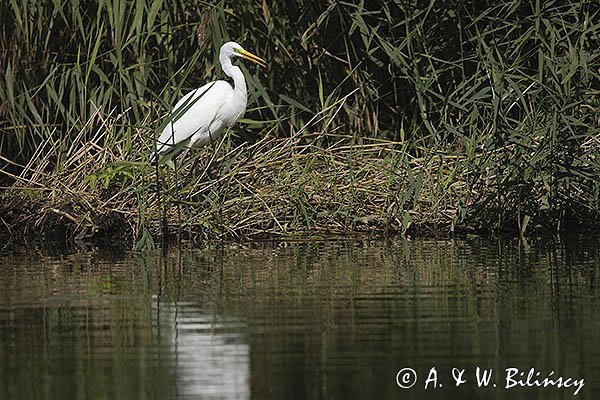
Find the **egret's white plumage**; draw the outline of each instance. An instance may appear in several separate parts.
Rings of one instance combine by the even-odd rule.
[[[219,59],[223,72],[233,80],[233,85],[223,80],[211,82],[186,94],[178,101],[173,110],[170,121],[165,127],[156,144],[157,154],[165,154],[175,146],[189,139],[189,146],[197,147],[202,146],[220,137],[224,131],[236,123],[244,114],[247,102],[247,88],[243,73],[240,68],[232,64],[232,58],[237,56],[247,59],[262,66],[266,65],[265,61],[253,54],[245,50],[238,44],[234,42],[227,42],[221,47]]]

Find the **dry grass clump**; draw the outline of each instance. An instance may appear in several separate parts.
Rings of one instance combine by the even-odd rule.
[[[352,137],[339,134],[307,133],[307,127],[284,138],[273,137],[267,133],[258,142],[238,144],[230,134],[214,146],[192,152],[179,169],[169,162],[157,166],[148,162],[153,136],[142,129],[133,129],[131,141],[139,146],[127,146],[112,134],[120,118],[98,114],[91,117],[99,127],[89,139],[81,133],[73,141],[59,145],[45,141],[28,164],[19,166],[22,172],[12,176],[15,184],[5,188],[2,223],[11,238],[64,237],[77,240],[124,239],[129,243],[145,235],[156,238],[164,229],[192,239],[279,237],[326,234],[346,234],[358,232],[405,233],[412,228],[451,229],[458,205],[468,195],[466,182],[459,179],[461,167],[457,157],[431,154],[424,158],[411,157],[402,143],[376,139],[365,139],[357,145]]]
[[[75,140],[63,143],[43,142],[27,165],[16,165],[22,172],[10,176],[14,183],[4,188],[1,217],[2,230],[12,241],[45,238],[139,244],[139,248],[153,245],[155,239],[168,232],[184,239],[203,240],[219,238],[242,239],[353,234],[363,232],[382,235],[435,234],[449,235],[458,232],[507,229],[523,234],[532,227],[562,229],[557,224],[566,219],[593,221],[600,213],[598,204],[590,193],[597,193],[598,180],[592,176],[562,181],[557,178],[552,183],[528,184],[522,179],[514,186],[515,161],[506,161],[515,154],[514,145],[487,151],[481,146],[472,153],[453,154],[382,139],[358,138],[328,131],[329,123],[326,115],[335,104],[315,117],[317,121],[283,138],[272,136],[267,126],[256,143],[239,141],[232,132],[212,146],[190,152],[180,168],[168,160],[157,165],[148,162],[154,136],[143,128],[132,128],[129,138],[114,134],[120,118],[98,112],[89,121],[96,126],[94,135],[75,134]],[[580,150],[587,154],[580,171],[594,171],[595,155],[600,151],[598,139],[588,138]]]
[[[13,184],[4,188],[1,223],[11,240],[51,239],[65,238],[79,240],[102,237],[109,238],[114,236],[119,240],[128,235],[130,242],[135,236],[135,227],[138,203],[132,193],[126,190],[118,190],[110,197],[108,191],[95,184],[96,174],[106,171],[107,166],[124,160],[127,155],[119,151],[122,147],[110,134],[117,120],[98,111],[88,120],[88,125],[98,124],[92,137],[86,137],[84,129],[70,141],[54,142],[50,136],[38,147],[27,165],[19,165],[5,158],[1,160],[21,171],[18,175],[2,169],[3,175],[7,175],[13,180]]]
[[[253,145],[242,145],[201,166],[206,173],[193,178],[172,195],[184,204],[183,226],[195,234],[209,233],[236,237],[332,233],[341,234],[364,231],[375,232],[406,232],[412,225],[449,227],[454,218],[458,197],[466,185],[452,181],[447,190],[441,187],[446,182],[435,179],[444,162],[456,163],[454,159],[438,157],[427,166],[403,152],[401,144],[381,140],[359,145],[347,145],[344,137],[314,134],[293,136],[284,139],[266,138]],[[326,137],[337,142],[325,148],[312,144]],[[436,195],[441,192],[447,192],[442,197]],[[169,220],[177,220],[174,215]]]

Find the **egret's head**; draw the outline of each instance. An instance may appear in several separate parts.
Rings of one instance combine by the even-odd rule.
[[[228,42],[223,44],[220,50],[220,59],[227,58],[237,57],[241,57],[257,64],[263,67],[266,67],[266,61],[255,55],[245,50],[242,46],[235,42]]]

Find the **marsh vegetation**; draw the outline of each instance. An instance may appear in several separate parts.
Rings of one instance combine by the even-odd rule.
[[[456,1],[308,2],[295,3],[162,1],[20,2],[0,0],[0,136],[1,232],[10,239],[60,235],[73,238],[127,237],[146,246],[165,228],[195,238],[345,234],[363,231],[383,233],[530,232],[537,230],[559,231],[597,227],[600,220],[600,113],[600,5],[592,0],[567,2],[502,0],[468,3]],[[181,168],[149,163],[154,142],[171,107],[182,94],[222,75],[216,59],[219,46],[230,38],[269,61],[268,69],[246,68],[250,108],[241,124],[212,147],[192,152]]]

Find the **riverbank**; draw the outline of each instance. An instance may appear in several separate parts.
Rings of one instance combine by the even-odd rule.
[[[197,242],[221,238],[242,239],[367,234],[408,236],[478,234],[530,235],[540,232],[572,232],[600,227],[600,33],[597,2],[582,0],[559,5],[551,2],[530,4],[511,0],[497,2],[400,4],[391,0],[369,5],[335,2],[293,7],[242,2],[230,9],[222,2],[138,2],[123,0],[117,8],[111,3],[11,2],[0,30],[0,72],[0,233],[5,243],[49,239],[116,243],[140,249],[150,247],[166,233]],[[269,62],[265,69],[242,64],[248,87],[247,118],[215,146],[192,152],[179,170],[169,161],[158,166],[150,164],[150,152],[172,108],[185,93],[223,76],[218,65],[218,48],[233,39]]]
[[[8,242],[26,242],[34,240],[58,240],[116,244],[139,248],[152,247],[165,233],[196,242],[215,239],[238,239],[313,237],[357,234],[415,236],[447,236],[467,234],[525,234],[598,228],[600,207],[588,190],[599,184],[594,176],[572,176],[564,183],[559,177],[549,182],[534,176],[529,183],[509,184],[517,166],[506,162],[512,155],[510,147],[487,150],[482,147],[469,154],[411,147],[406,143],[303,131],[282,139],[265,135],[255,143],[241,142],[231,135],[214,146],[191,152],[181,167],[177,169],[171,160],[157,166],[149,162],[145,149],[151,148],[151,140],[140,129],[133,140],[141,146],[124,146],[110,137],[108,128],[91,139],[73,142],[58,154],[41,146],[29,164],[17,166],[22,172],[16,176],[4,171],[14,182],[2,191],[0,235]],[[595,147],[597,153],[599,144],[597,140],[587,145]],[[61,154],[60,168],[54,167]]]

